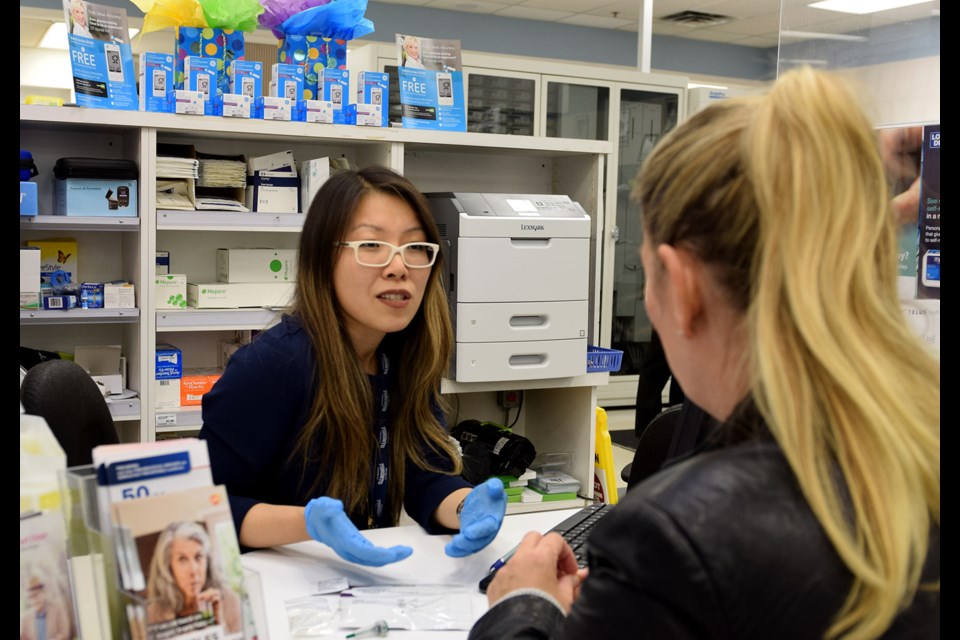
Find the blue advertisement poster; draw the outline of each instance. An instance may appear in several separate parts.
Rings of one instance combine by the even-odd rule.
[[[443,40],[396,34],[403,128],[454,131],[466,131],[465,104],[459,40]]]
[[[76,101],[79,106],[113,109],[136,110],[138,106],[135,75],[126,14],[124,9],[90,3],[83,0],[63,0]]]

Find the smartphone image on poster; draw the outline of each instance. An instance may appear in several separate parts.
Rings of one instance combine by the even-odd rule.
[[[445,72],[438,72],[436,76],[437,92],[438,104],[442,106],[452,106],[454,102],[452,84],[452,75]]]
[[[382,89],[379,87],[371,87],[370,92],[370,104],[377,105],[382,105]]]
[[[113,43],[104,43],[104,51],[106,60],[108,79],[113,82],[123,82],[124,77],[122,63],[121,54],[119,46]]]
[[[292,101],[296,100],[296,81],[289,81],[284,84],[284,97]]]
[[[117,193],[117,198],[119,207],[128,207],[130,203],[130,192],[128,186],[118,186]]]
[[[330,85],[330,100],[333,104],[335,109],[339,109],[342,105],[342,87],[339,83],[335,83]]]
[[[196,91],[197,91],[203,94],[203,100],[205,101],[209,100],[210,92],[210,77],[206,74],[201,74],[197,76],[196,87]]]
[[[153,69],[152,94],[155,97],[164,97],[166,94],[166,73],[161,69]]]
[[[940,249],[935,250],[929,250],[924,253],[921,265],[921,278],[923,286],[938,288],[940,287]]]

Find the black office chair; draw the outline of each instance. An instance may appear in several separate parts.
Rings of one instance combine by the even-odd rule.
[[[52,432],[66,453],[68,467],[92,464],[92,449],[98,445],[119,443],[119,438],[106,402],[97,385],[81,366],[69,360],[49,360],[35,365],[27,372],[20,389],[20,399],[27,414],[40,415],[46,420]]]
[[[666,460],[667,456],[674,434],[679,422],[682,406],[678,404],[667,408],[657,415],[647,426],[641,435],[635,453],[633,461],[625,466],[621,472],[621,478],[628,483],[628,490],[647,477],[658,471]]]

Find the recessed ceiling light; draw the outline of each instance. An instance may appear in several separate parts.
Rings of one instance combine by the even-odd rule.
[[[688,83],[688,89],[700,88],[704,88],[720,90],[728,90],[728,87],[726,86],[712,84],[694,83]]]
[[[932,0],[823,0],[809,5],[810,7],[820,9],[861,15],[932,2]]]
[[[782,37],[802,39],[812,39],[831,40],[853,42],[862,42],[868,39],[863,36],[859,36],[843,34],[784,30],[779,33]]]

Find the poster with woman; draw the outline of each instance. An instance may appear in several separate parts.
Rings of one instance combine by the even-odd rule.
[[[253,625],[248,595],[244,586],[239,547],[224,487],[206,487],[122,502],[112,505],[117,544],[118,564],[126,564],[136,584],[145,586],[134,593],[143,606],[131,617],[131,624],[144,625],[145,636],[158,639],[233,638],[253,637],[256,633],[245,633]]]
[[[76,637],[72,596],[67,567],[65,530],[62,515],[58,512],[22,514],[20,521],[20,615],[19,640],[70,640]]]
[[[133,61],[126,13],[125,9],[91,3],[84,0],[62,0],[77,104],[81,106],[116,109],[137,109],[138,105]]]

